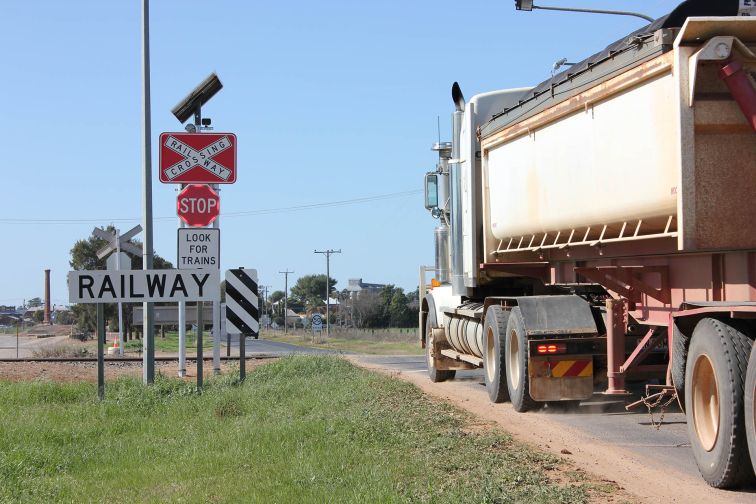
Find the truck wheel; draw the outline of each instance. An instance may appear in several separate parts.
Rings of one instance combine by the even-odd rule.
[[[749,449],[752,466],[756,469],[756,351],[752,348],[746,374],[744,405],[747,443]]]
[[[685,373],[688,351],[688,345],[690,337],[685,335],[675,326],[673,326],[672,360],[671,373],[672,382],[676,392],[682,410],[685,411]]]
[[[752,342],[745,334],[731,325],[712,318],[704,318],[696,324],[688,354],[685,377],[685,398],[688,432],[694,456],[700,472],[707,483],[715,488],[731,488],[742,484],[753,478],[753,472],[745,438],[744,403],[744,384],[747,364]]]
[[[426,323],[426,359],[428,372],[431,382],[437,383],[452,379],[455,375],[455,370],[440,370],[435,367],[435,360],[433,354],[434,339],[433,338],[432,326],[429,317]]]
[[[540,408],[542,404],[533,400],[529,393],[528,360],[528,344],[521,312],[519,307],[515,307],[511,310],[508,320],[505,339],[506,371],[508,392],[515,411],[524,412]]]
[[[487,309],[483,331],[484,337],[483,354],[485,371],[484,376],[486,388],[491,402],[500,403],[509,400],[509,393],[506,381],[506,358],[505,354],[507,319],[507,312],[500,306],[495,305]]]

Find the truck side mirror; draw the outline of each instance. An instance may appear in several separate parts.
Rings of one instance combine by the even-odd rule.
[[[439,207],[438,196],[438,175],[435,173],[427,173],[425,177],[425,209],[431,210]]]

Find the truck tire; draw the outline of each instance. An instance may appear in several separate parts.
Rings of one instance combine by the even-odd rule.
[[[690,337],[683,334],[674,324],[673,331],[671,374],[673,385],[675,389],[680,406],[683,412],[685,411],[685,373]]]
[[[508,392],[515,411],[524,412],[540,408],[542,404],[533,400],[529,393],[528,360],[528,345],[527,336],[524,329],[524,321],[519,307],[515,307],[511,310],[508,320],[505,338],[506,371]]]
[[[432,325],[429,317],[426,322],[426,361],[430,380],[434,383],[442,382],[451,379],[455,376],[455,370],[440,370],[435,367],[435,360],[432,353],[433,345],[433,338]]]
[[[484,370],[484,377],[486,388],[491,402],[500,403],[509,400],[509,393],[506,381],[506,358],[505,351],[507,328],[507,313],[501,306],[495,305],[489,307],[486,313],[483,331],[484,337],[483,348]]]
[[[728,323],[712,318],[703,318],[695,327],[688,353],[685,377],[685,398],[688,433],[693,453],[700,472],[706,482],[715,488],[731,488],[744,484],[754,477],[747,446],[744,416],[744,386],[748,357],[753,343],[745,334]]]
[[[744,405],[746,432],[747,442],[752,466],[756,469],[756,352],[753,346],[750,356],[745,380]]]

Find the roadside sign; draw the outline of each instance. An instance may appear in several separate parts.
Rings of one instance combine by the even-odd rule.
[[[236,136],[232,133],[177,133],[165,132],[160,135],[159,168],[159,178],[161,183],[188,184],[231,184],[236,182]]]
[[[259,311],[258,278],[256,269],[238,268],[226,270],[226,329],[228,334],[241,334],[258,338],[259,334]]]
[[[207,226],[213,222],[218,216],[220,211],[220,199],[218,194],[210,187],[206,185],[188,185],[179,192],[177,200],[177,214],[180,219],[188,225],[195,227]]]
[[[68,275],[69,303],[89,303],[143,302],[220,301],[220,277],[218,269],[193,269],[189,270],[163,269],[161,270],[139,270],[125,271],[89,270],[71,271]]]
[[[312,327],[313,331],[317,332],[321,332],[322,330],[322,317],[319,313],[315,313],[312,317]]]
[[[205,229],[179,228],[177,236],[177,265],[179,269],[192,269],[219,268],[220,248],[220,229],[215,228]]]
[[[122,250],[138,256],[142,256],[142,248],[129,241],[143,230],[140,224],[125,233],[120,235],[116,233],[112,233],[100,228],[95,227],[92,235],[109,243],[104,247],[96,252],[97,256],[100,260],[120,248]]]

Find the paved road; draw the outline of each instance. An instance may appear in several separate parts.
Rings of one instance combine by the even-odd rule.
[[[641,455],[652,458],[664,464],[669,464],[681,471],[694,476],[699,477],[687,437],[687,428],[684,416],[676,405],[672,410],[665,413],[663,426],[658,430],[651,425],[650,416],[645,409],[633,413],[624,411],[625,398],[607,397],[596,395],[593,400],[582,404],[573,412],[549,412],[547,408],[539,412],[527,414],[536,416],[549,415],[549,418],[588,434],[593,438],[626,448]],[[360,360],[405,373],[427,373],[424,357],[399,357],[365,356]],[[472,390],[485,392],[485,388],[482,370],[457,372],[455,381],[463,383]],[[658,421],[658,415],[654,418]]]
[[[47,338],[39,338],[25,335],[18,338],[18,356],[22,358],[31,357],[35,350],[39,349],[45,346],[53,346],[64,342],[69,338],[66,336],[55,336]],[[16,358],[16,345],[17,343],[15,335],[0,335],[0,358]]]
[[[330,350],[303,347],[280,342],[276,342],[260,339],[246,338],[245,343],[245,353],[249,356],[257,354],[261,354],[277,356],[284,356],[296,354],[323,354],[336,353]],[[239,344],[239,340],[238,336],[231,336],[231,349],[238,349]],[[224,338],[223,344],[227,343]]]

